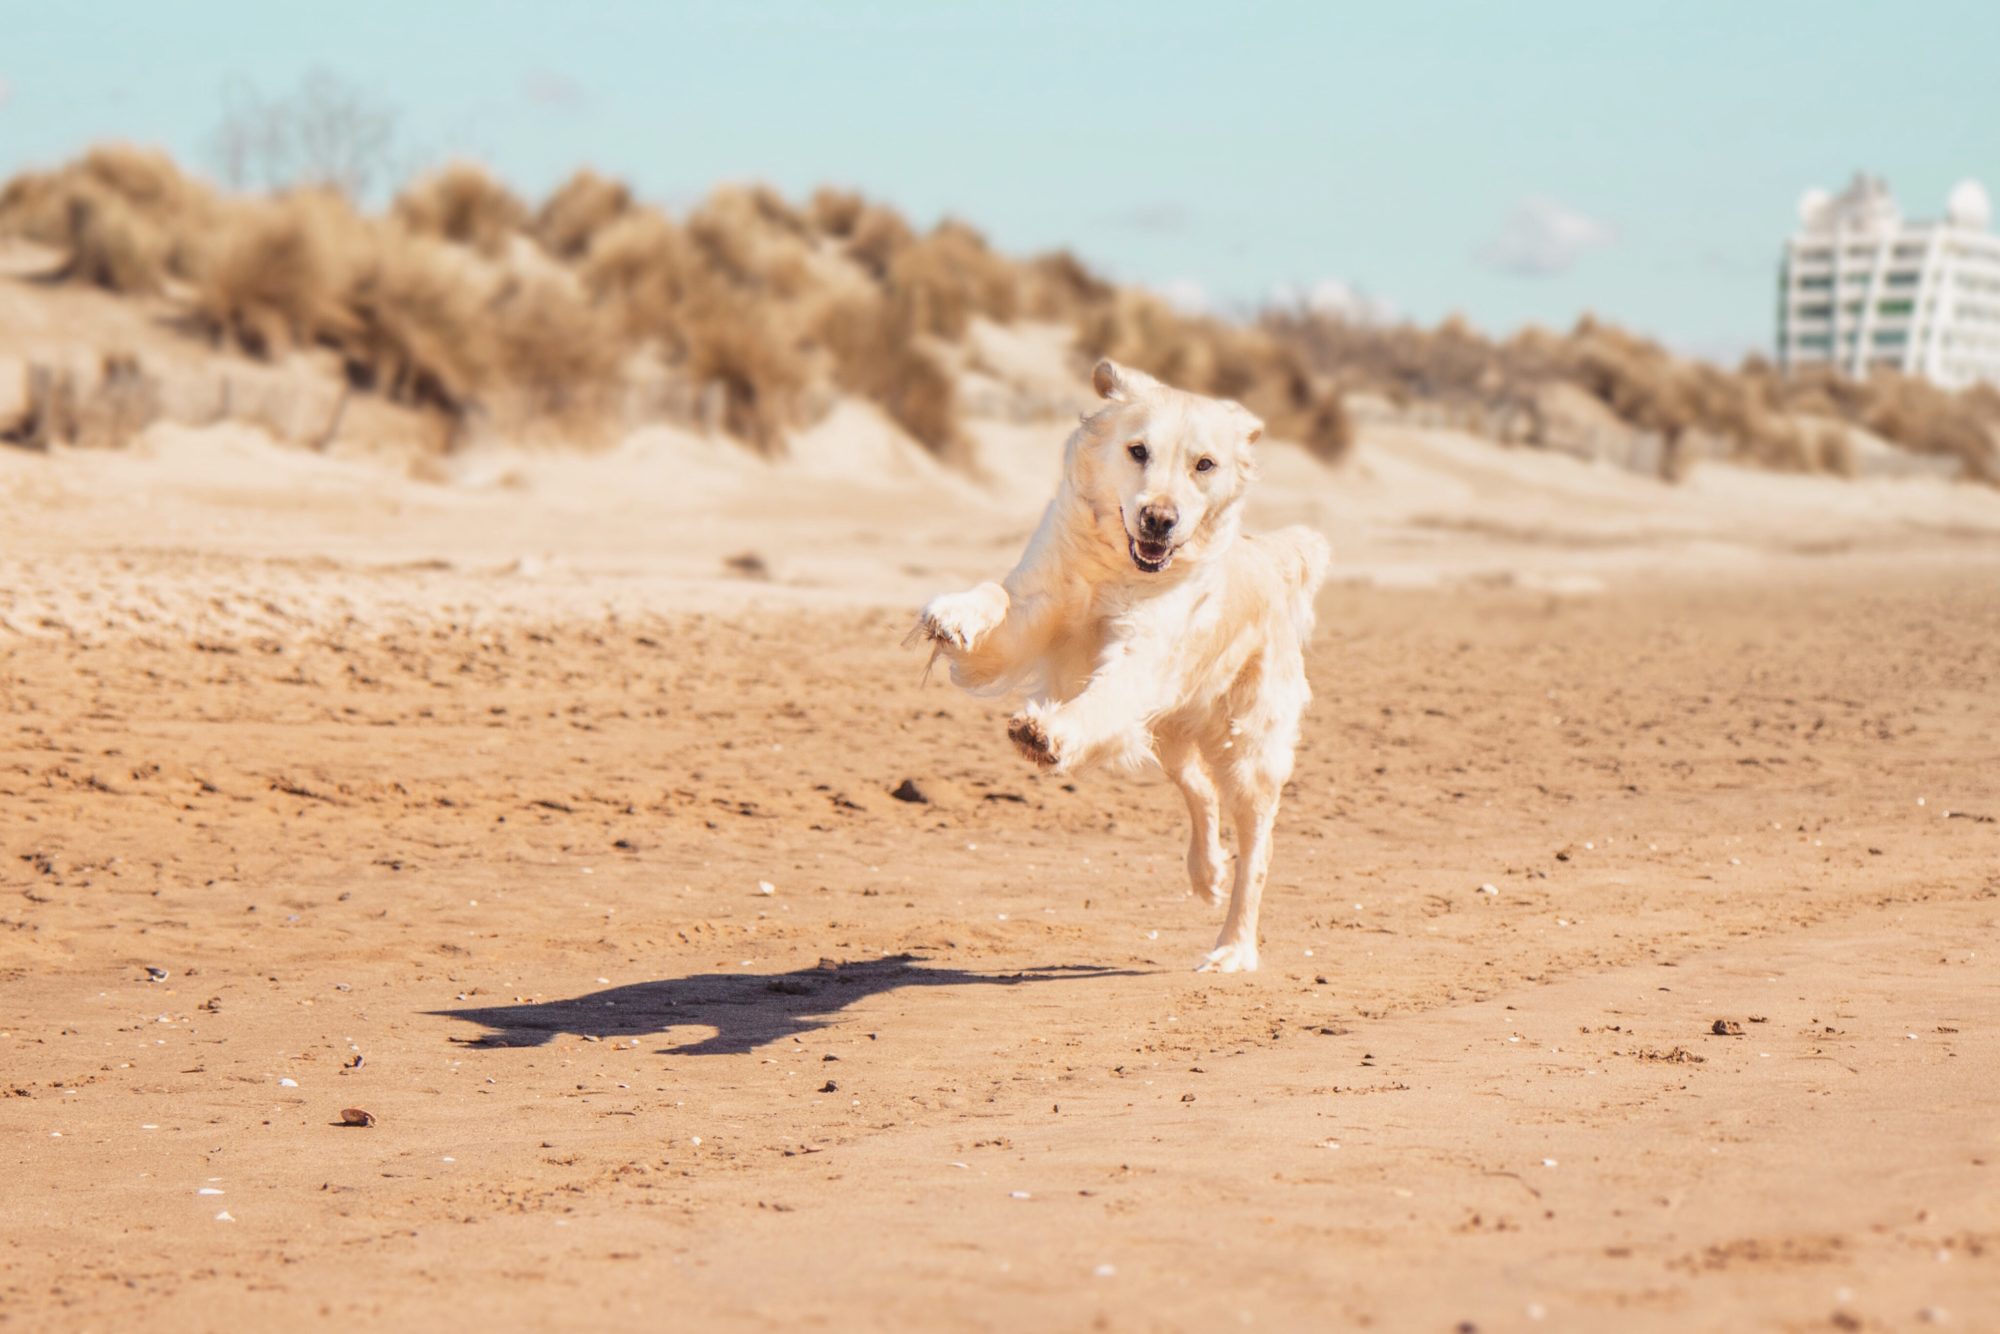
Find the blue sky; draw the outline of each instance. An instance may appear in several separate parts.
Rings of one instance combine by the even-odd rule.
[[[541,192],[583,162],[626,178],[649,198],[681,207],[719,179],[765,178],[795,196],[824,181],[860,187],[926,220],[955,212],[1013,252],[1068,245],[1111,275],[1231,306],[1332,280],[1352,285],[1425,323],[1457,311],[1496,332],[1530,321],[1563,326],[1587,309],[1690,350],[1730,356],[1769,338],[1776,250],[1804,186],[1840,186],[1857,167],[1884,174],[1910,214],[1936,214],[1951,183],[1969,174],[2000,186],[2000,4],[1735,3],[1081,4],[757,3],[678,4],[230,3],[0,3],[0,175],[58,161],[100,138],[156,143],[198,166],[232,80],[284,95],[313,68],[327,69],[392,108],[410,161],[479,158],[527,192]]]

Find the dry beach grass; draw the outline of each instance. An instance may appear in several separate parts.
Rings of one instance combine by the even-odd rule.
[[[1064,253],[1022,261],[997,253],[974,228],[950,218],[921,233],[889,208],[827,189],[799,209],[765,186],[723,186],[681,220],[634,200],[626,186],[582,170],[534,209],[476,164],[456,163],[414,180],[379,218],[324,190],[260,199],[221,195],[156,152],[110,144],[54,171],[21,174],[0,191],[0,231],[54,248],[52,275],[166,305],[192,328],[266,360],[296,349],[326,348],[355,389],[451,418],[431,439],[462,440],[468,415],[504,435],[576,436],[594,422],[614,433],[653,421],[704,422],[766,452],[781,452],[844,392],[873,399],[918,442],[948,459],[967,457],[955,382],[974,322],[1043,321],[1070,329],[1080,363],[1107,355],[1194,390],[1243,400],[1280,434],[1335,460],[1353,443],[1345,396],[1361,392],[1420,407],[1510,443],[1604,452],[1603,442],[1579,446],[1564,393],[1644,444],[1637,465],[1673,478],[1713,456],[1795,472],[1853,472],[1857,431],[1988,480],[2000,475],[2000,393],[1949,394],[1887,371],[1860,382],[1780,378],[1754,359],[1733,372],[1680,358],[1646,340],[1588,319],[1564,335],[1533,330],[1495,341],[1454,320],[1432,329],[1359,325],[1307,310],[1274,311],[1250,325],[1177,311],[1155,295],[1105,284]]]

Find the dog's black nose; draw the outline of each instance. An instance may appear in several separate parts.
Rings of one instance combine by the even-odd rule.
[[[1146,505],[1139,511],[1139,523],[1142,533],[1149,538],[1163,538],[1171,531],[1177,520],[1177,511],[1172,505]]]

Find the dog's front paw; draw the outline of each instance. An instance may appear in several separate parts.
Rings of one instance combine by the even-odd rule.
[[[911,644],[927,641],[948,652],[971,650],[1004,619],[1007,612],[1006,594],[998,585],[988,584],[963,593],[942,595],[931,600],[919,614],[915,625],[905,642]]]
[[[1256,971],[1259,965],[1257,945],[1254,941],[1223,942],[1205,955],[1195,971],[1203,973],[1209,972],[1230,973]]]
[[[1043,719],[1026,712],[1017,715],[1010,721],[1008,735],[1024,758],[1044,768],[1055,768],[1064,761],[1055,738]]]

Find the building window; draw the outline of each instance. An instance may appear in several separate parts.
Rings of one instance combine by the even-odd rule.
[[[1906,299],[1881,301],[1877,307],[1878,314],[1885,316],[1908,316],[1914,311],[1914,301]]]

